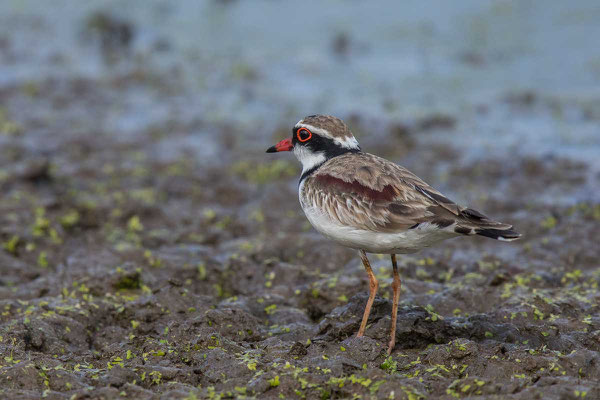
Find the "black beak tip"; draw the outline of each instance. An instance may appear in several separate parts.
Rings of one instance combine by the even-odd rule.
[[[266,151],[266,153],[272,153],[277,152],[277,150],[275,146],[273,146],[269,147]]]

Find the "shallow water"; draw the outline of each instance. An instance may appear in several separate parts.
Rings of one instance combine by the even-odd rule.
[[[594,123],[582,123],[581,107],[598,117],[600,52],[593,38],[600,35],[596,17],[600,16],[600,10],[594,1],[547,4],[541,1],[509,2],[499,1],[433,2],[425,10],[420,2],[379,2],[377,6],[357,2],[341,6],[335,2],[288,2],[275,7],[270,1],[245,2],[233,1],[178,2],[174,5],[158,1],[106,2],[82,2],[62,1],[46,4],[24,1],[2,2],[0,33],[8,44],[8,61],[1,64],[0,82],[7,85],[52,77],[110,78],[120,76],[135,68],[151,69],[154,73],[167,75],[172,96],[154,95],[142,89],[123,91],[115,108],[131,108],[113,117],[118,128],[143,129],[166,113],[176,111],[180,120],[200,116],[215,121],[227,120],[243,126],[254,122],[253,139],[268,139],[274,127],[311,113],[358,114],[380,119],[407,119],[437,111],[466,114],[476,125],[459,130],[461,142],[470,144],[473,152],[495,148],[506,151],[526,141],[519,151],[548,152],[593,160],[588,153],[599,150],[600,142],[593,134]],[[124,60],[109,66],[96,45],[101,40],[89,28],[90,14],[99,10],[115,14],[133,26],[133,38]],[[470,110],[527,90],[551,103],[533,115],[518,116],[492,103],[492,113],[484,118],[469,115]]]

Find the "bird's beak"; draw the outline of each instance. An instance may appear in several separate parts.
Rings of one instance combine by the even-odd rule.
[[[267,149],[266,152],[269,153],[285,151],[291,151],[293,148],[292,140],[290,137],[279,142],[275,145]]]

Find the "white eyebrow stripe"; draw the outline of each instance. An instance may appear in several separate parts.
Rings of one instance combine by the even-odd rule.
[[[332,139],[334,139],[328,131],[320,128],[318,128],[308,124],[305,124],[299,123],[303,121],[300,121],[296,126],[296,127],[301,128],[305,128],[314,133],[320,134],[322,136]]]
[[[315,127],[311,125],[302,123],[302,120],[296,124],[295,128],[305,128],[312,132],[320,135],[327,138],[331,139],[342,147],[350,149],[361,149],[356,139],[352,136],[348,137],[333,137],[327,130]]]
[[[353,137],[346,137],[344,138],[334,138],[333,141],[339,143],[342,147],[346,148],[355,149],[361,150],[357,140]]]

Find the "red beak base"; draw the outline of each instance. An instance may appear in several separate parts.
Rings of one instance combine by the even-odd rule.
[[[266,152],[269,153],[285,151],[291,151],[293,148],[292,140],[290,137],[279,142],[275,145],[267,149]]]

